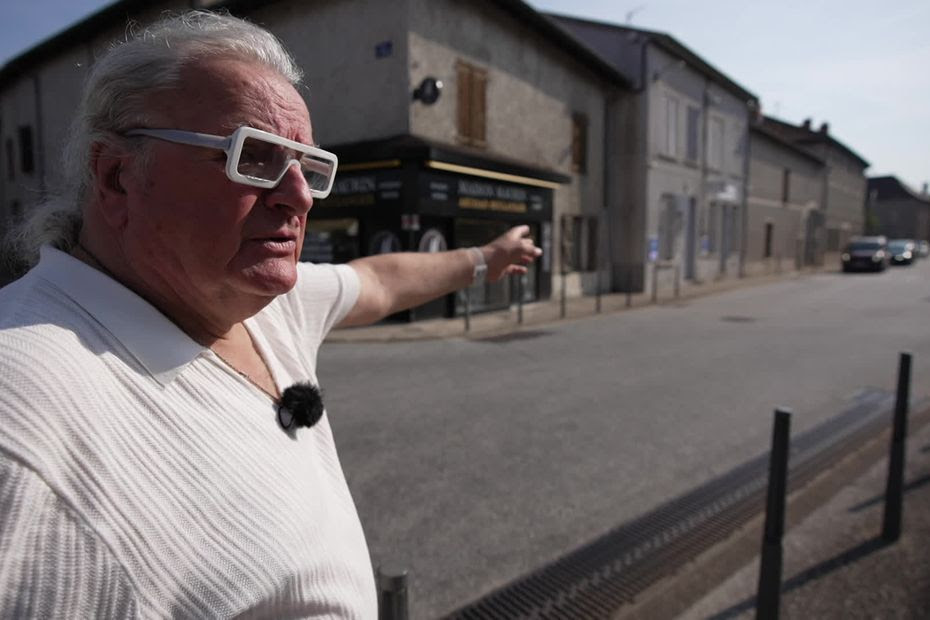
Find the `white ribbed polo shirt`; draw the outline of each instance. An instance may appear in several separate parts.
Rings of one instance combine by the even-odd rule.
[[[65,253],[45,247],[39,264],[21,279],[0,290],[0,617],[133,617],[376,618],[377,608],[371,565],[361,526],[340,465],[326,414],[315,427],[288,433],[278,425],[273,401],[130,290]],[[327,332],[347,314],[358,298],[359,280],[352,267],[300,264],[297,286],[246,322],[280,390],[299,380],[316,383],[316,353]]]

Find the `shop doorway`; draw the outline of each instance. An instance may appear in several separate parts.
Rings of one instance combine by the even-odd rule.
[[[469,287],[468,292],[471,311],[476,312],[507,309],[511,304],[517,302],[517,288],[511,278],[503,278],[497,282],[491,283],[487,281],[479,285]],[[454,245],[458,248],[484,245],[521,222],[461,218],[456,220],[454,227]],[[531,302],[538,299],[538,261],[528,266],[528,272],[523,278],[523,303]],[[532,239],[539,241],[539,223],[526,223],[530,226]],[[465,308],[461,296],[456,296],[456,314],[464,314]]]

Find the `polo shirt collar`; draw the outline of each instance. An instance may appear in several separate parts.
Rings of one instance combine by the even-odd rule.
[[[170,383],[186,366],[207,349],[194,341],[176,325],[147,301],[108,275],[53,247],[46,245],[40,249],[40,260],[35,269],[35,275],[51,283],[83,309],[104,328],[117,338],[154,379],[164,386]]]

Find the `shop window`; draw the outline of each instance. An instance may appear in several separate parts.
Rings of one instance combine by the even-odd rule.
[[[325,219],[311,218],[308,223],[300,260],[316,263],[345,263],[360,257],[359,236],[359,221],[353,218],[337,219]]]
[[[400,252],[402,248],[401,242],[396,233],[388,230],[380,230],[373,235],[369,244],[369,255],[374,255]]]
[[[7,138],[5,145],[5,154],[7,170],[7,178],[11,181],[15,179],[15,162],[13,141],[11,138]]]
[[[23,173],[30,174],[34,172],[35,167],[33,143],[33,134],[31,126],[20,126],[18,131],[19,137],[21,169]]]
[[[431,228],[423,233],[419,243],[419,251],[430,253],[442,252],[448,249],[446,238],[442,231],[436,228]]]
[[[572,171],[580,173],[586,173],[587,169],[586,165],[587,159],[587,137],[588,121],[587,116],[581,113],[574,113],[572,119]]]
[[[699,132],[700,116],[701,112],[699,108],[692,106],[688,106],[687,110],[686,143],[686,159],[690,162],[697,162],[699,155]]]
[[[458,137],[461,142],[473,146],[482,147],[486,146],[486,108],[487,71],[464,62],[460,61],[456,64],[457,76],[457,89],[458,93],[457,108]]]
[[[598,262],[597,252],[598,246],[597,218],[568,215],[563,215],[560,222],[561,234],[561,257],[563,272],[574,271],[596,271]]]

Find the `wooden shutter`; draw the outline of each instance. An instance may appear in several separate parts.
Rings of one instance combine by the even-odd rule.
[[[465,63],[460,62],[456,64],[457,76],[457,123],[458,135],[461,140],[467,143],[471,141],[471,105],[472,93],[471,67]]]
[[[484,70],[472,68],[471,116],[471,137],[473,145],[482,147],[486,145],[486,100],[487,72]]]

